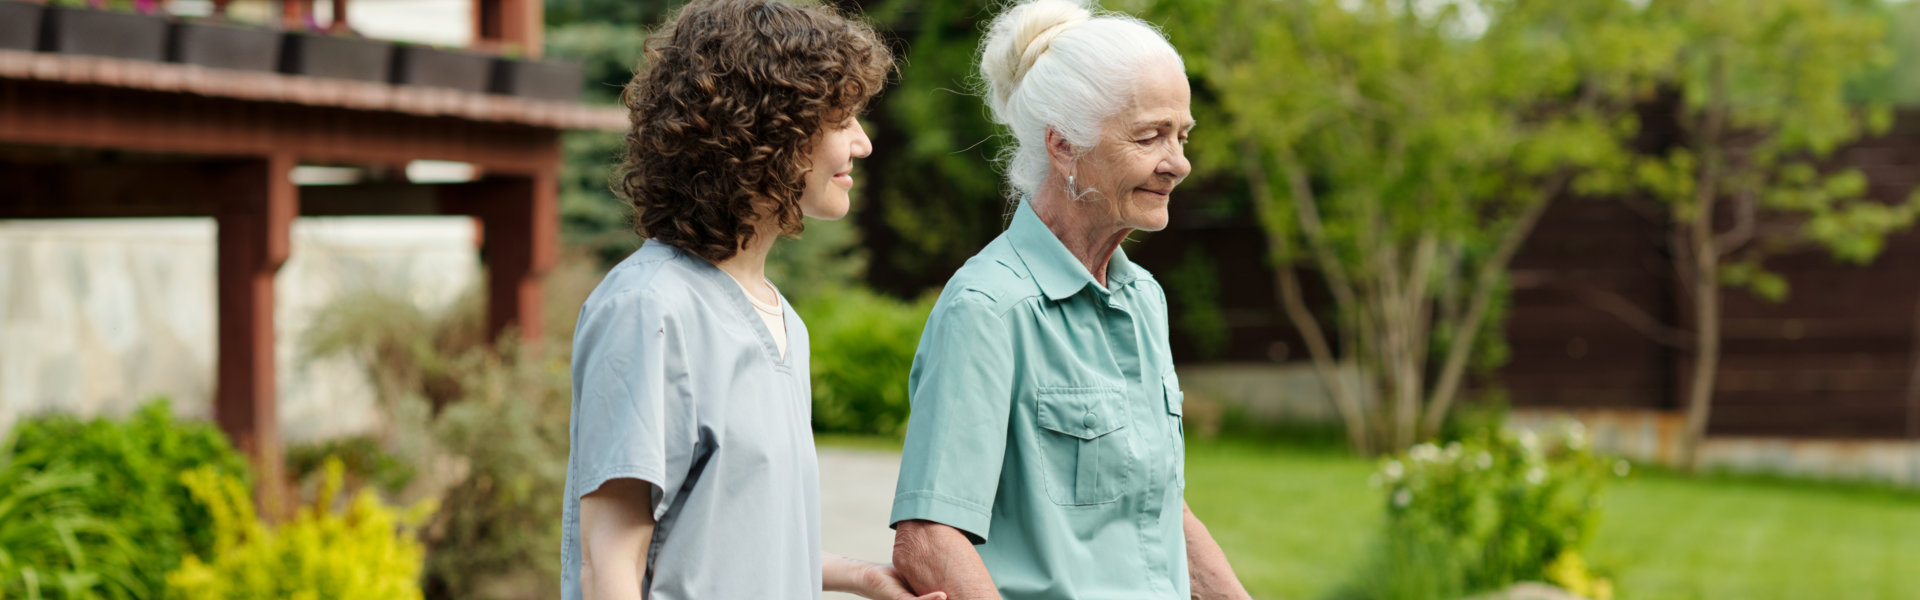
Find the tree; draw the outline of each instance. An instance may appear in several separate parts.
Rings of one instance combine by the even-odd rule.
[[[1856,171],[1824,169],[1820,161],[1843,144],[1891,125],[1887,107],[1850,105],[1845,91],[1850,81],[1872,72],[1886,57],[1881,19],[1869,0],[1744,0],[1736,11],[1711,0],[1689,0],[1651,3],[1651,23],[1681,39],[1662,74],[1663,85],[1679,95],[1673,115],[1682,139],[1669,147],[1636,159],[1635,181],[1642,192],[1666,205],[1673,220],[1673,268],[1688,297],[1694,328],[1681,461],[1690,468],[1697,464],[1698,448],[1709,420],[1720,353],[1722,284],[1744,288],[1766,299],[1779,300],[1789,292],[1787,280],[1763,268],[1766,255],[1811,247],[1824,248],[1841,262],[1865,263],[1878,254],[1887,234],[1911,226],[1920,210],[1920,193],[1904,204],[1885,204],[1866,197],[1866,179]],[[1763,211],[1798,223],[1771,233],[1759,225]]]
[[[1623,150],[1636,125],[1628,108],[1653,90],[1649,77],[1672,40],[1636,26],[1642,12],[1626,0],[1523,0],[1445,3],[1315,0],[1168,0],[1141,7],[1168,30],[1195,80],[1199,126],[1191,149],[1202,174],[1235,175],[1246,179],[1259,220],[1267,233],[1277,293],[1290,320],[1304,335],[1318,375],[1342,415],[1350,445],[1363,453],[1400,449],[1437,432],[1459,391],[1469,366],[1501,361],[1494,311],[1503,304],[1505,268],[1552,198],[1567,192],[1601,194],[1624,186],[1628,160]],[[1303,297],[1298,269],[1310,266],[1330,290],[1336,309],[1329,334]],[[1358,378],[1342,376],[1343,367],[1357,368]]]

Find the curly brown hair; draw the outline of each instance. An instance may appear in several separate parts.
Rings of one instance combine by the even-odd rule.
[[[869,26],[823,6],[801,6],[773,0],[697,0],[687,5],[648,40],[647,65],[626,85],[621,98],[631,113],[624,154],[612,177],[612,188],[630,202],[636,232],[717,263],[733,256],[756,234],[754,224],[767,214],[775,215],[780,234],[798,234],[802,228],[801,200],[815,135],[856,115],[881,88],[893,64],[893,55]]]

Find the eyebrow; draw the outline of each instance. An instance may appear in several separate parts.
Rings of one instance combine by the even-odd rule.
[[[1175,122],[1171,119],[1163,119],[1156,121],[1142,121],[1134,123],[1132,129],[1137,130],[1152,128],[1174,128]],[[1183,124],[1185,129],[1191,129],[1197,124],[1193,121],[1188,121]]]

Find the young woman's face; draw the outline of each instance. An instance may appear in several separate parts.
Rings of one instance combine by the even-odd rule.
[[[853,184],[852,172],[854,159],[865,158],[871,154],[872,145],[857,118],[849,117],[846,121],[828,126],[827,130],[820,133],[811,152],[812,166],[806,177],[807,187],[799,202],[805,217],[827,220],[837,220],[845,216],[850,208],[849,192]]]

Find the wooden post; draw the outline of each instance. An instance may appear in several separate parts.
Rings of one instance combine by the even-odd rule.
[[[544,16],[542,3],[538,0],[474,0],[473,21],[475,48],[482,51],[499,52],[508,48],[517,48],[525,59],[537,59],[541,56],[543,45]]]
[[[261,514],[271,520],[285,515],[287,496],[276,406],[274,311],[274,275],[289,255],[291,223],[298,213],[298,191],[289,178],[295,161],[286,154],[233,163],[219,170],[222,196],[218,217],[218,378],[215,407],[216,421],[238,448],[249,456],[256,480],[255,498]]]
[[[331,34],[346,34],[352,31],[348,24],[348,0],[332,0],[331,7],[331,21],[327,30]]]
[[[490,336],[496,338],[511,326],[517,326],[521,340],[537,343],[543,332],[543,294],[541,283],[545,275],[558,259],[558,171],[549,169],[532,176],[494,176],[472,183],[443,188],[441,204],[453,211],[472,214],[479,218],[481,226],[482,252],[487,268],[487,322]]]

